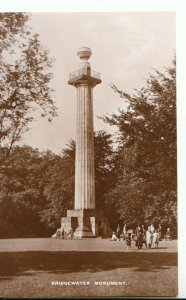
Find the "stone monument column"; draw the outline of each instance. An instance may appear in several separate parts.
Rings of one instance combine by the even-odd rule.
[[[90,64],[87,60],[91,57],[91,50],[88,48],[81,48],[77,53],[82,61],[77,72],[70,74],[69,84],[75,86],[77,90],[77,108],[76,131],[76,150],[75,173],[75,209],[95,209],[95,190],[94,167],[94,148],[93,125],[93,87],[101,82],[99,74],[92,73]]]
[[[76,146],[75,169],[75,201],[74,210],[67,210],[67,217],[62,217],[61,226],[63,229],[68,230],[72,228],[74,233],[74,237],[78,238],[89,237],[94,237],[99,235],[99,227],[101,226],[106,236],[107,228],[107,222],[103,215],[102,211],[96,210],[95,203],[95,181],[94,150],[93,115],[93,89],[96,85],[101,83],[100,74],[94,71],[92,71],[91,66],[88,60],[92,54],[90,48],[86,47],[82,47],[77,53],[81,61],[78,70],[70,74],[68,84],[74,86],[77,91],[77,104],[76,127]]]

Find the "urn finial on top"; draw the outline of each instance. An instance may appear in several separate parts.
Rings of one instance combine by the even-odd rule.
[[[79,47],[77,54],[80,58],[82,60],[88,61],[87,60],[89,59],[92,54],[91,49],[88,47],[81,47],[80,49]]]

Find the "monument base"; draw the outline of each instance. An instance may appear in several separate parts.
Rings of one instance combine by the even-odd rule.
[[[77,209],[73,210],[67,210],[67,217],[62,217],[61,220],[61,228],[67,231],[73,230],[73,237],[79,239],[84,238],[105,237],[111,236],[111,231],[107,220],[108,219],[103,216],[103,212],[101,210],[87,209]]]

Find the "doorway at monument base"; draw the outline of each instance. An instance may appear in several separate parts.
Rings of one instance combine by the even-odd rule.
[[[76,209],[72,210],[67,210],[67,217],[62,217],[61,220],[61,229],[63,229],[66,231],[73,230],[73,237],[78,239],[85,238],[106,237],[107,237],[111,236],[112,230],[111,232],[107,218],[103,216],[103,212],[101,210],[87,209]]]

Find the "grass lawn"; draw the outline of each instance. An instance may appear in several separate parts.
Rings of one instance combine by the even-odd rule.
[[[79,296],[79,297],[98,296],[177,296],[177,245],[175,241],[169,242],[162,242],[159,250],[154,249],[138,251],[138,250],[127,251],[124,242],[111,242],[107,240],[100,240],[64,241],[48,239],[13,239],[11,240],[0,240],[0,297],[56,297]],[[51,282],[74,282],[89,282],[89,285],[77,286],[52,285]],[[102,282],[123,282],[123,285],[103,285]],[[101,285],[95,285],[99,281]]]

